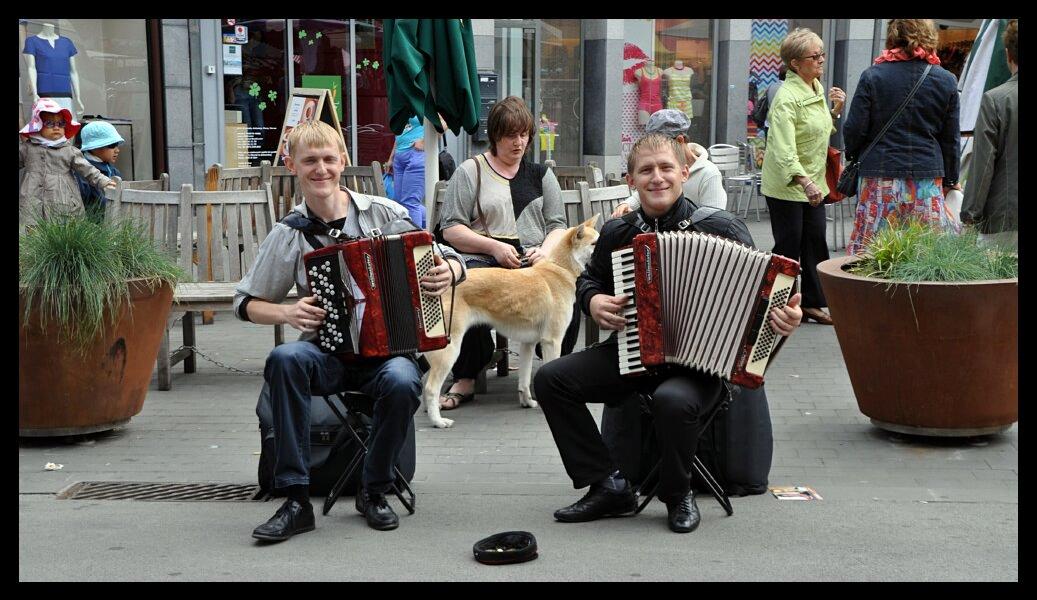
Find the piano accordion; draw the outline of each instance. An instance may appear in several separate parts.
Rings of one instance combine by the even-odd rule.
[[[664,232],[637,234],[631,246],[614,251],[612,255],[615,295],[628,294],[633,301],[623,308],[628,325],[618,335],[619,371],[621,375],[645,374],[651,368],[666,364],[677,364],[715,375],[740,386],[756,388],[762,385],[764,372],[770,359],[784,339],[770,328],[768,318],[771,307],[784,307],[794,290],[800,263],[782,256],[758,251],[746,245],[720,237],[694,232]]]
[[[418,282],[434,265],[432,235],[425,230],[365,238],[329,246],[304,254],[304,264],[309,287],[327,313],[315,341],[324,352],[363,357],[385,357],[441,349],[449,343],[441,298],[423,292]]]

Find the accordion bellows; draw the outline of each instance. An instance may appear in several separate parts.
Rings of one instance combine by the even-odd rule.
[[[318,331],[316,342],[324,352],[365,357],[385,357],[444,348],[448,343],[441,298],[422,292],[418,281],[434,266],[432,236],[423,230],[361,239],[333,245],[305,254],[304,263],[310,288],[328,314]]]
[[[631,246],[612,252],[615,295],[628,294],[633,298],[623,314],[629,319],[626,328],[618,334],[620,375],[647,373],[649,368],[667,364],[683,365],[749,388],[760,387],[768,363],[784,338],[774,333],[767,319],[771,308],[785,306],[793,292],[799,269],[798,262],[779,255],[759,251],[738,242],[707,234],[688,232],[662,232],[636,235]]]

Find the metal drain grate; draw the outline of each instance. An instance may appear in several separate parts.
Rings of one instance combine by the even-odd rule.
[[[133,500],[150,501],[250,501],[256,498],[259,489],[258,485],[247,485],[200,483],[153,483],[131,482],[79,482],[58,493],[57,499]]]

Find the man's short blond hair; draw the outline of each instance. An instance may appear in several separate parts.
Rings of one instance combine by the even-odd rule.
[[[812,46],[816,44],[820,44],[823,51],[823,42],[819,36],[808,28],[804,28],[800,27],[795,29],[786,36],[780,47],[780,56],[787,69],[791,71],[796,72],[792,67],[791,62],[795,59],[802,59],[812,50]]]
[[[289,156],[294,157],[297,150],[304,147],[309,148],[316,148],[326,146],[336,146],[343,155],[347,152],[344,141],[337,131],[329,125],[321,121],[313,121],[300,124],[293,128],[287,137],[286,142]]]
[[[635,143],[631,149],[628,158],[627,173],[633,175],[635,171],[637,158],[642,154],[667,148],[671,150],[679,166],[685,166],[685,154],[681,143],[666,135],[659,133],[651,133],[644,136]]]

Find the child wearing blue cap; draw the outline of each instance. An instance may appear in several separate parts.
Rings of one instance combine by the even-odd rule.
[[[83,126],[81,134],[81,149],[86,160],[99,171],[109,178],[121,175],[120,171],[115,167],[120,151],[119,147],[124,141],[113,125],[104,121],[93,121]],[[76,178],[86,210],[92,217],[98,220],[102,220],[107,200],[103,188],[95,186],[76,173]]]

